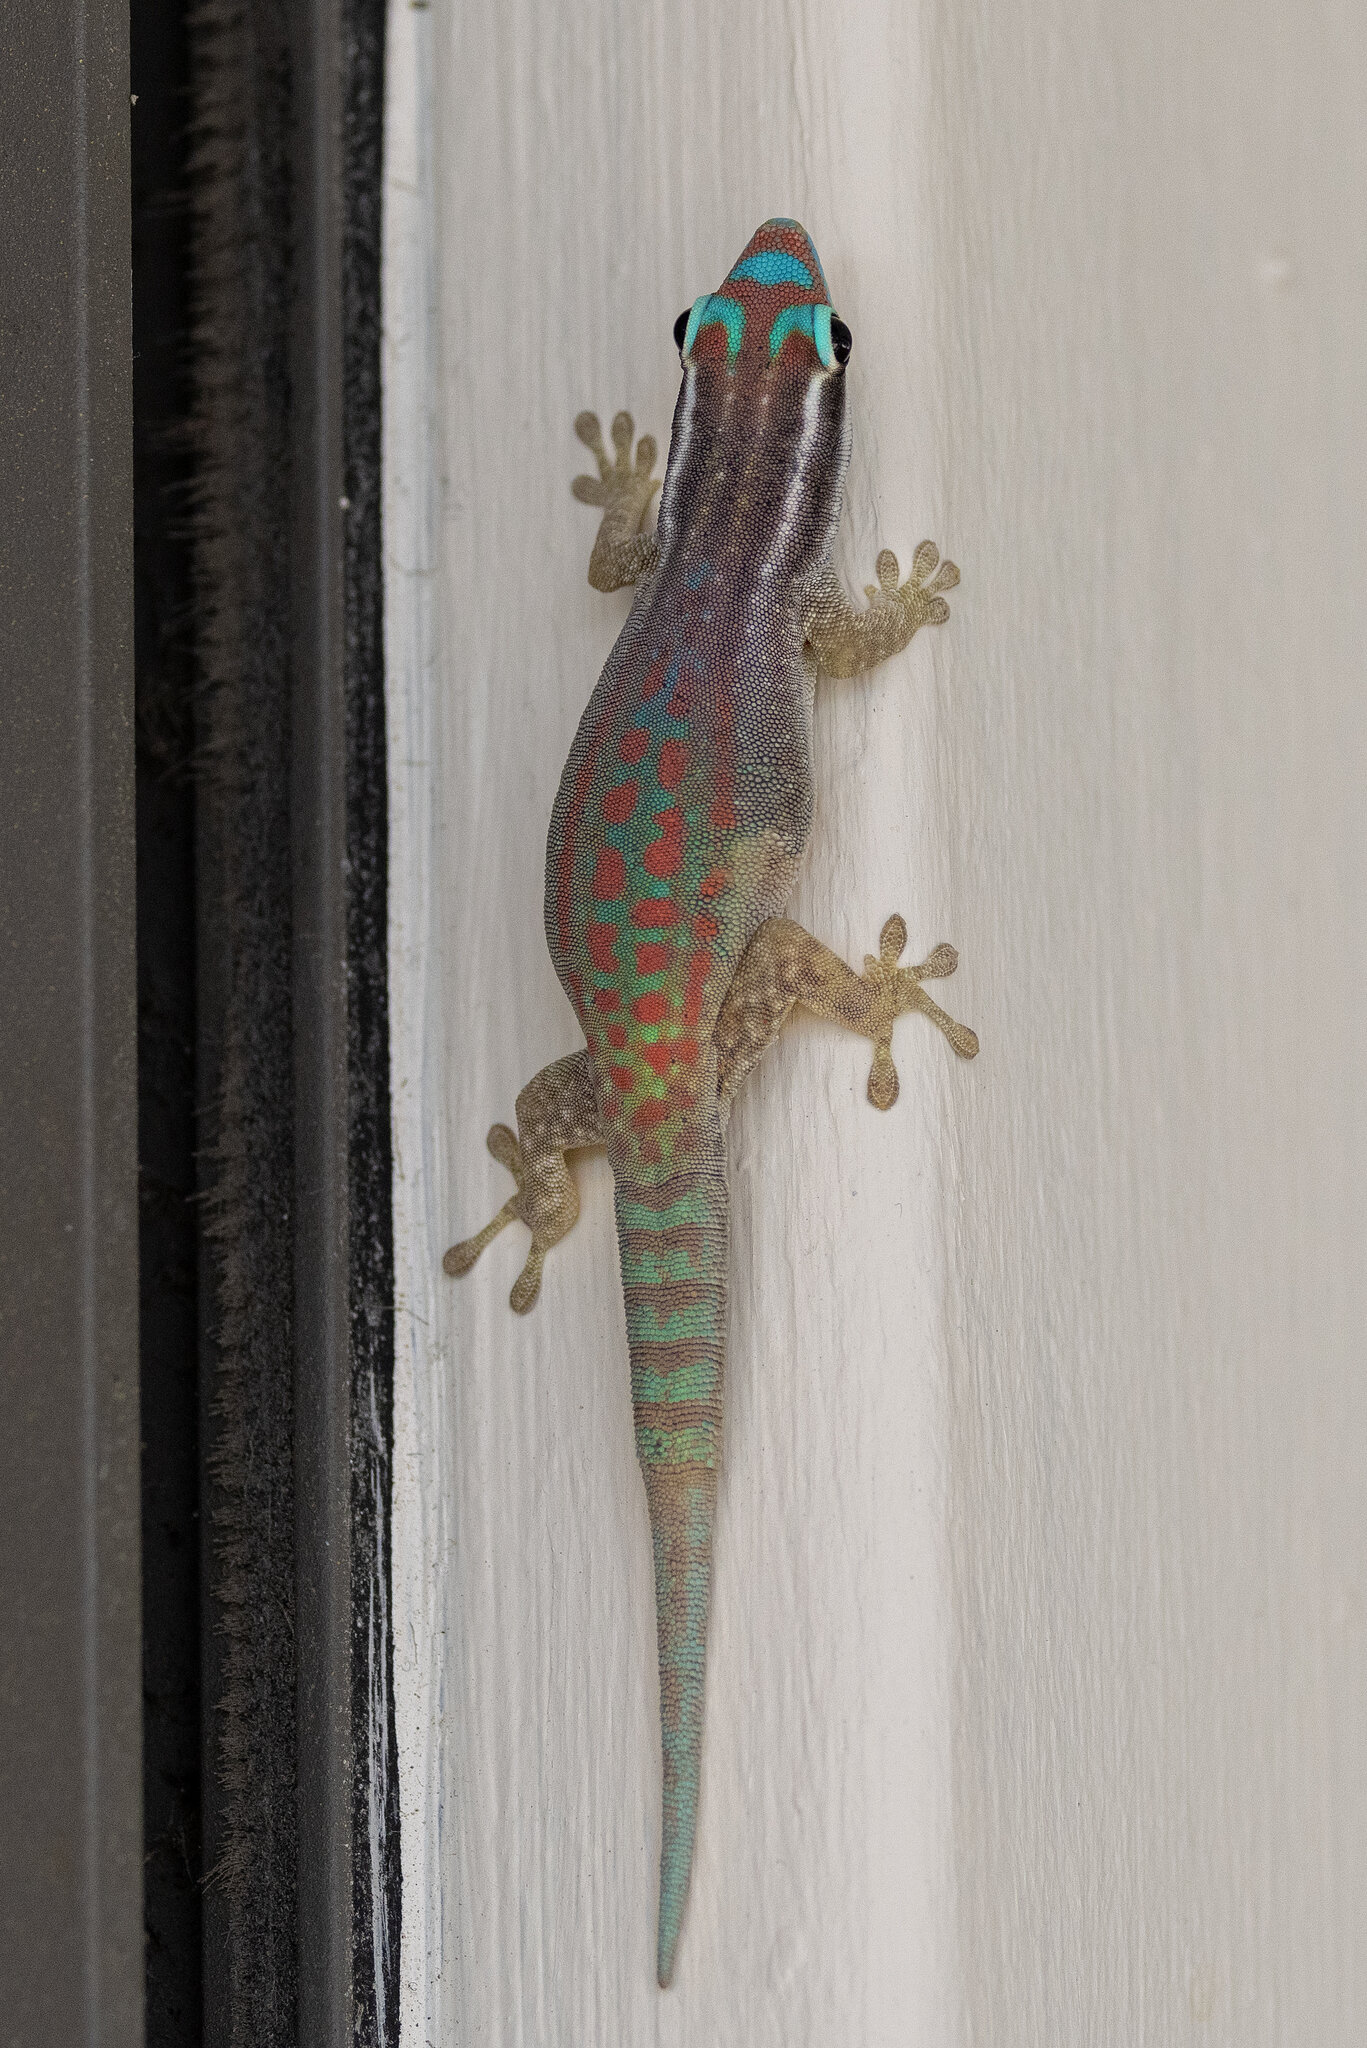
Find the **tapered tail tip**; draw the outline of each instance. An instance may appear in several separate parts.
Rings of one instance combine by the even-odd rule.
[[[693,1829],[690,1823],[681,1837],[677,1836],[668,1844],[662,1861],[657,1948],[657,1977],[660,1988],[667,1989],[673,1980],[689,1883],[693,1846]]]

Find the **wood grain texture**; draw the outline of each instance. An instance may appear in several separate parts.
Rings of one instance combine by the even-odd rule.
[[[1347,8],[1190,10],[841,5],[556,8],[521,0],[495,11],[393,10],[387,207],[387,526],[399,1370],[394,1528],[405,1872],[403,2029],[416,2043],[810,2045],[1356,2044],[1367,2029],[1367,1645],[1363,1645],[1365,1200],[1364,558],[1367,28]],[[950,938],[963,960],[950,1003],[984,1042],[971,1069],[910,1018],[896,1036],[902,1099],[885,1119],[863,1101],[867,1047],[799,1021],[749,1084],[734,1119],[731,1359],[698,1860],[676,1987],[661,1997],[651,1976],[658,1791],[650,1569],[605,1167],[582,1169],[583,1220],[548,1260],[541,1303],[525,1322],[505,1302],[522,1253],[510,1231],[464,1281],[443,1279],[439,1256],[509,1192],[481,1141],[533,1070],[577,1042],[540,931],[544,832],[564,752],[627,605],[586,587],[594,520],[569,497],[582,406],[666,432],[677,378],[670,324],[773,212],[805,221],[851,329],[854,456],[838,561],[857,589],[879,548],[934,535],[964,570],[950,625],[862,683],[824,686],[817,715],[817,820],[794,915],[856,960],[897,907],[918,951]]]

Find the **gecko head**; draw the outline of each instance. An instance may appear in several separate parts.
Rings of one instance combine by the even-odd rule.
[[[757,553],[794,572],[825,558],[838,518],[848,453],[845,411],[845,368],[853,346],[850,331],[834,312],[819,257],[805,229],[790,219],[770,219],[756,231],[716,292],[701,295],[676,321],[674,333],[684,371],[659,518],[663,544],[677,525],[728,507],[747,517]]]
[[[758,229],[716,293],[703,294],[675,322],[674,336],[684,364],[713,362],[728,375],[739,375],[743,381],[805,382],[814,375],[838,376],[849,359],[853,339],[832,308],[824,274],[814,244],[798,222],[774,218]]]

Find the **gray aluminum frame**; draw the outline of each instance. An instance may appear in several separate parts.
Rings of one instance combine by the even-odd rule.
[[[0,495],[0,964],[0,1399],[0,1641],[0,2005],[7,2040],[130,2048],[142,2040],[141,1808],[132,645],[132,519],[127,16],[120,0],[56,0],[56,5],[8,9],[0,141],[2,175],[4,488]]]

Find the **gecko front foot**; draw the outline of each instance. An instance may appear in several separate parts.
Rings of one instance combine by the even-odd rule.
[[[860,610],[848,602],[833,571],[828,570],[813,586],[804,620],[805,637],[820,669],[834,677],[849,677],[873,667],[904,647],[923,624],[942,624],[950,615],[943,593],[957,585],[960,573],[952,561],[941,562],[936,545],[924,540],[916,549],[910,579],[902,584],[897,555],[890,549],[881,550],[876,563],[877,583],[866,585],[867,606]]]
[[[899,586],[900,571],[897,555],[890,549],[881,550],[876,562],[877,584],[865,585],[865,594],[873,608],[893,606],[906,623],[907,640],[923,623],[942,624],[949,618],[949,608],[942,593],[956,587],[960,579],[957,566],[950,560],[940,561],[938,547],[926,539],[916,548],[910,579]]]
[[[603,507],[603,518],[590,562],[589,581],[594,588],[607,592],[633,583],[653,565],[657,550],[655,536],[638,531],[661,481],[652,475],[658,449],[654,438],[647,433],[637,444],[634,464],[631,455],[634,421],[626,411],[616,414],[610,430],[616,459],[609,459],[597,414],[588,411],[580,413],[573,424],[576,435],[597,459],[598,476],[581,475],[572,480],[572,494],[582,503]]]
[[[874,1052],[868,1083],[868,1100],[883,1111],[895,1104],[900,1086],[891,1051],[892,1029],[897,1017],[914,1009],[923,1013],[940,1029],[956,1053],[965,1059],[975,1057],[980,1047],[976,1034],[943,1011],[920,985],[924,980],[945,978],[954,972],[958,963],[956,950],[946,942],[936,946],[926,960],[910,968],[897,965],[907,942],[907,927],[902,916],[894,914],[881,929],[879,957],[866,956],[862,980],[875,991],[873,1024]]]

